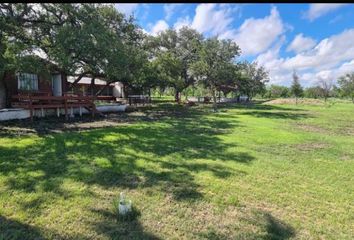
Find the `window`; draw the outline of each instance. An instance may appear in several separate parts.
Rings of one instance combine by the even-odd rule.
[[[35,74],[23,73],[19,73],[17,74],[18,82],[18,89],[23,90],[38,90],[38,76]]]

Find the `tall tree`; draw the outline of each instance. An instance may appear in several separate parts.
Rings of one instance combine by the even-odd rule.
[[[154,39],[151,40],[152,44],[155,48],[155,56],[159,58],[164,58],[169,57],[165,60],[170,60],[174,59],[173,62],[178,64],[174,64],[168,67],[164,64],[160,67],[167,67],[166,72],[171,72],[171,67],[176,66],[177,68],[173,71],[178,75],[171,76],[171,74],[167,80],[169,85],[175,89],[175,98],[176,102],[180,102],[180,95],[182,91],[195,82],[194,76],[191,73],[191,67],[194,62],[198,59],[198,49],[200,48],[203,36],[195,30],[187,27],[183,27],[177,31],[173,29],[169,29],[162,32]]]
[[[245,61],[241,63],[240,62],[240,67],[241,75],[240,82],[239,80],[240,91],[242,94],[246,94],[249,98],[251,100],[253,96],[264,91],[265,91],[265,85],[269,80],[268,72],[267,72],[263,66],[258,66],[257,62],[250,63],[250,62]]]
[[[289,88],[285,86],[283,86],[272,84],[267,89],[267,97],[272,98],[281,98],[279,97],[285,98],[289,96]]]
[[[314,98],[316,99],[322,96],[321,95],[322,90],[319,86],[315,86],[313,87],[309,87],[304,90],[304,96],[308,98]]]
[[[354,104],[354,72],[352,72],[340,77],[338,80],[338,82],[342,91],[344,95],[345,96],[349,96]]]
[[[224,81],[230,67],[234,62],[235,58],[240,55],[240,50],[239,46],[230,40],[219,40],[215,37],[213,38],[209,38],[204,41],[200,49],[199,54],[199,59],[192,65],[192,69],[194,76],[199,79],[197,80],[201,83],[207,88],[208,88],[213,98],[213,106],[215,112],[217,108],[217,100],[216,95],[217,87]]]
[[[298,101],[298,97],[301,97],[303,94],[303,89],[299,81],[299,77],[294,69],[293,75],[293,79],[292,84],[290,89],[293,96],[295,96],[296,101],[296,105]]]
[[[91,4],[0,4],[1,16],[5,23],[5,29],[9,36],[27,45],[32,53],[37,52],[42,52],[41,57],[50,62],[55,63],[62,72],[68,75],[76,75],[77,77],[71,87],[75,86],[83,76],[90,75],[94,78],[99,77],[105,78],[109,80],[108,84],[116,81],[120,81],[128,84],[134,78],[134,74],[139,70],[144,62],[145,55],[142,53],[141,46],[143,35],[141,30],[134,22],[134,18],[126,18],[115,9],[113,5]]]
[[[320,79],[318,84],[320,89],[321,95],[325,100],[325,103],[330,95],[331,91],[333,87],[333,83],[332,79]]]

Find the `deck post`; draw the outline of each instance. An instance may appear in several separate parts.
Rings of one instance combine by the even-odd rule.
[[[41,117],[44,117],[45,115],[44,110],[45,109],[41,108]]]
[[[94,97],[92,94],[92,116],[94,119],[95,115],[95,110],[96,110],[94,102]]]
[[[82,115],[82,107],[80,105],[79,110],[80,118]]]
[[[67,101],[67,96],[65,96],[64,100],[64,104],[65,116],[65,120],[68,120],[68,116]]]
[[[60,115],[60,109],[59,108],[55,108],[57,109],[57,117],[61,116]]]
[[[30,95],[29,97],[29,102],[30,116],[31,122],[33,122],[33,113],[32,100]]]

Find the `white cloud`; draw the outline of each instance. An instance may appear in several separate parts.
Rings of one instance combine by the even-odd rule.
[[[336,82],[339,77],[351,72],[354,72],[354,59],[348,62],[344,62],[340,67],[327,70],[319,71],[321,72],[316,73],[315,78],[313,81],[313,84],[315,84],[319,82],[319,80],[330,81]]]
[[[160,32],[165,30],[169,28],[169,26],[166,21],[162,20],[158,20],[154,26],[152,26],[150,33],[155,36]]]
[[[179,18],[175,24],[174,23],[174,27],[177,31],[181,28],[185,26],[186,26],[190,27],[192,23],[189,17],[190,16],[187,16],[183,18]]]
[[[347,4],[320,4],[316,3],[314,4],[310,4],[309,10],[306,13],[305,11],[304,17],[312,21],[328,13],[346,5]]]
[[[341,75],[346,74],[346,73],[354,71],[354,59],[348,62],[343,63],[338,69],[338,71],[340,74]]]
[[[234,40],[240,47],[243,55],[253,55],[258,54],[264,51],[272,45],[278,38],[281,34],[285,32],[285,26],[282,21],[276,8],[277,7],[272,7],[270,15],[263,18],[256,19],[252,18],[246,19],[239,29],[230,30],[225,32],[224,34],[219,37],[224,38],[229,38]]]
[[[339,34],[324,39],[320,42],[313,48],[297,55],[284,61],[284,67],[289,68],[302,68],[300,69],[316,68],[320,70],[322,69],[334,67],[344,61],[354,59],[354,41],[351,40],[354,39],[354,29],[348,29]]]
[[[299,33],[290,44],[287,49],[287,51],[294,51],[295,53],[299,53],[310,49],[316,45],[316,41],[313,39],[309,37],[304,37],[302,33]]]
[[[165,4],[164,7],[165,19],[168,20],[174,15],[179,6],[182,6],[182,4]]]
[[[207,33],[209,32],[215,35],[221,34],[226,31],[231,23],[233,22],[235,14],[239,10],[239,6],[233,6],[229,4],[199,4],[196,9],[194,18],[191,27],[202,33]]]
[[[115,4],[116,9],[121,12],[128,16],[132,14],[138,7],[139,5],[135,3],[134,4],[130,3],[121,3],[119,4]]]
[[[319,79],[332,80],[336,81],[338,77],[346,73],[354,70],[354,42],[349,39],[354,39],[354,29],[348,29],[336,35],[333,35],[320,41],[317,45],[307,50],[297,54],[293,57],[283,58],[279,57],[279,45],[270,49],[257,57],[256,60],[268,70],[270,74],[270,83],[290,85],[292,79],[291,77],[291,73],[294,69],[298,71],[300,75],[300,82],[305,86],[315,85]]]

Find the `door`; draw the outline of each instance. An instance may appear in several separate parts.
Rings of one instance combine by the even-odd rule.
[[[55,74],[57,75],[52,75],[52,85],[53,95],[56,96],[62,96],[62,82],[61,75],[59,74]]]

